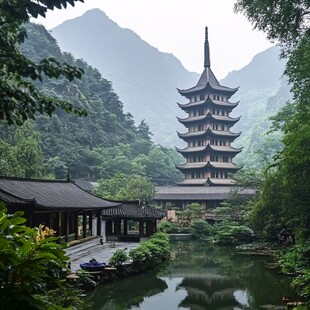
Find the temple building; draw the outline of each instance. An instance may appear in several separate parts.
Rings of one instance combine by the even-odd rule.
[[[179,94],[188,99],[188,103],[184,104],[178,104],[180,108],[189,115],[185,118],[177,118],[187,129],[186,133],[178,133],[178,136],[186,142],[187,146],[183,149],[177,148],[177,150],[186,159],[185,163],[176,167],[184,174],[184,179],[176,184],[187,186],[202,186],[206,185],[223,186],[230,186],[236,183],[231,177],[239,168],[233,163],[233,159],[242,149],[232,147],[233,141],[241,134],[231,132],[230,129],[241,117],[236,118],[230,117],[230,112],[239,104],[228,101],[230,98],[239,88],[231,88],[220,85],[211,69],[208,35],[208,29],[206,26],[205,33],[204,58],[204,70],[196,86],[184,90],[178,89]]]

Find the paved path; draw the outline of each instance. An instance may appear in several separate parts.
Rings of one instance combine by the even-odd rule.
[[[99,242],[100,238],[96,238],[86,242],[69,247],[65,249],[67,254],[70,258],[72,272],[76,272],[80,268],[80,264],[83,263],[89,262],[90,259],[95,258],[99,263],[103,262],[108,263],[114,252],[118,249],[125,249],[128,254],[130,250],[137,247],[140,243],[130,242],[131,243],[125,242],[105,242],[102,246]]]

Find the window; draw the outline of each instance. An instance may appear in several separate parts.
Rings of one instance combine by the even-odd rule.
[[[212,161],[216,161],[217,163],[218,159],[218,156],[216,155],[210,155],[210,160]]]
[[[229,157],[227,156],[223,156],[223,162],[229,162]]]

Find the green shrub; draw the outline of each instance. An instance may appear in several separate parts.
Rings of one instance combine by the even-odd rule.
[[[150,250],[142,243],[140,246],[134,249],[133,249],[129,252],[129,256],[132,260],[133,265],[139,268],[139,269],[143,269],[148,266],[150,266],[151,254]]]
[[[205,239],[208,237],[212,236],[214,233],[214,227],[208,223],[204,220],[200,219],[194,221],[191,227],[192,234],[194,238],[201,239]]]
[[[112,266],[118,267],[122,265],[127,261],[128,261],[129,257],[124,249],[117,249],[112,256],[109,261],[109,264]]]
[[[245,241],[252,241],[255,236],[253,230],[246,226],[242,225],[238,225],[233,222],[228,221],[224,221],[219,224],[215,226],[215,240],[217,243],[224,244],[234,244]]]
[[[132,260],[133,265],[138,269],[144,269],[149,267],[153,267],[170,258],[170,252],[169,237],[166,233],[160,232],[155,234],[148,240],[140,244],[140,246],[134,249],[129,252],[129,256]]]
[[[178,224],[166,221],[162,221],[158,226],[159,230],[168,233],[179,233],[180,231],[180,226]]]

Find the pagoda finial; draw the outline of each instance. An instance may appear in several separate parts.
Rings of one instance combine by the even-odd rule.
[[[209,49],[208,32],[208,28],[206,25],[205,30],[205,36],[204,53],[204,65],[205,69],[206,67],[210,67],[210,54]]]

